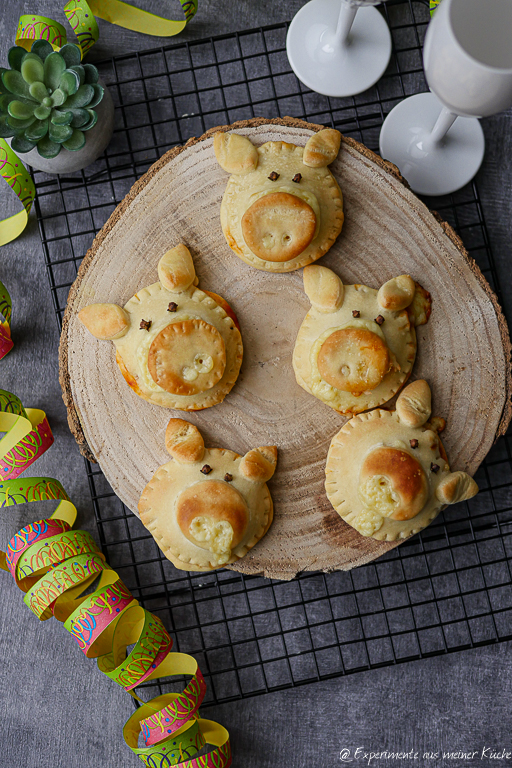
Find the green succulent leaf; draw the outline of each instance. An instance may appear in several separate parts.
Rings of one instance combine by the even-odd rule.
[[[14,151],[20,153],[25,153],[30,151],[36,146],[36,142],[30,141],[21,136],[15,135],[11,142],[11,146]]]
[[[25,120],[33,117],[34,111],[34,104],[27,103],[14,99],[8,103],[8,111],[11,116],[20,120]]]
[[[87,111],[89,115],[89,119],[87,123],[81,127],[81,130],[84,131],[90,130],[96,123],[98,119],[98,115],[95,111],[91,109],[87,109],[86,112]]]
[[[8,93],[8,92],[2,81],[2,75],[9,70],[5,69],[7,68],[0,67],[0,95],[3,94]]]
[[[25,138],[31,141],[38,141],[48,133],[49,123],[48,119],[44,120],[36,120],[30,127],[25,130]]]
[[[66,101],[67,95],[64,91],[59,88],[55,89],[51,95],[52,105],[54,107],[58,107],[62,105]]]
[[[14,100],[18,101],[28,106],[33,110],[39,105],[31,99],[27,99],[23,97],[18,97],[13,94],[6,94],[0,98],[5,99],[7,103]]]
[[[44,98],[48,97],[48,91],[46,87],[43,82],[32,82],[29,88],[29,92],[31,97],[39,102],[42,102]]]
[[[19,119],[9,115],[7,117],[7,122],[10,127],[14,129],[16,133],[24,130],[35,122],[36,117],[32,117],[27,119]]]
[[[37,144],[37,149],[40,156],[47,159],[51,159],[57,156],[61,150],[61,144],[52,141],[48,135],[40,140]]]
[[[71,137],[73,133],[73,129],[68,125],[56,125],[51,122],[49,124],[49,136],[50,140],[56,143],[62,143],[67,140]]]
[[[74,65],[76,66],[70,67],[70,70],[76,72],[76,73],[79,77],[80,81],[80,85],[82,85],[85,81],[85,70],[83,66],[79,65]]]
[[[80,128],[84,125],[89,121],[89,115],[87,109],[73,109],[71,115],[72,113],[71,128]]]
[[[45,58],[44,67],[44,81],[47,87],[52,91],[58,88],[62,74],[66,68],[66,64],[64,59],[59,52],[53,52]]]
[[[93,85],[85,84],[80,87],[76,93],[68,97],[65,105],[67,109],[77,109],[85,107],[89,105],[95,94]]]
[[[22,63],[26,60],[40,60],[40,58],[37,54],[30,52],[25,52],[25,53],[22,59]]]
[[[6,89],[17,96],[28,98],[30,99],[29,85],[25,81],[22,76],[21,73],[16,70],[7,70],[2,75],[2,81]],[[92,87],[91,85],[86,87]]]
[[[51,109],[47,107],[40,105],[34,110],[34,115],[37,119],[42,120],[43,120],[49,117],[51,113]]]
[[[80,85],[80,78],[78,74],[71,69],[66,69],[63,73],[60,81],[59,88],[69,95],[72,95],[76,93]]]
[[[81,50],[77,45],[73,44],[66,44],[60,49],[59,53],[63,58],[65,62],[67,68],[80,64],[81,58]]]
[[[47,41],[43,40],[36,40],[32,45],[31,49],[31,53],[35,54],[40,57],[43,63],[49,54],[50,55],[53,51],[51,44]]]
[[[43,63],[39,57],[33,57],[26,56],[21,65],[21,74],[24,80],[29,84],[36,82],[42,82],[44,79],[44,68]]]
[[[83,66],[85,73],[85,84],[94,84],[98,82],[99,77],[97,68],[91,64],[85,64],[81,66]]]
[[[18,46],[15,46],[10,48],[8,52],[8,62],[11,69],[19,71],[21,70],[21,66],[22,60],[26,53],[25,49]]]
[[[84,134],[81,130],[75,129],[73,132],[71,137],[62,144],[67,150],[74,151],[78,151],[84,146],[86,142],[86,138]]]
[[[0,98],[0,112],[4,114],[8,113],[8,106],[11,101],[17,99],[14,95],[10,93],[4,93]]]
[[[90,108],[97,106],[101,101],[103,97],[104,93],[104,89],[101,85],[97,84],[90,85],[94,90],[94,95],[87,106]]]
[[[54,125],[67,125],[72,124],[73,117],[74,113],[71,111],[67,111],[63,112],[56,109],[52,110],[51,121]]]
[[[7,120],[7,115],[0,115],[0,138],[8,138],[14,136],[15,130],[8,125]]]

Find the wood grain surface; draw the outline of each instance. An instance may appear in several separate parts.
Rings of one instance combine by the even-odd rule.
[[[72,429],[84,453],[97,460],[109,482],[125,504],[135,513],[140,493],[158,466],[169,459],[164,447],[164,430],[170,416],[179,414],[142,401],[126,385],[116,365],[113,345],[92,339],[75,317],[78,310],[89,303],[109,301],[124,304],[138,289],[155,281],[158,258],[171,247],[183,241],[192,251],[201,287],[221,294],[233,305],[241,323],[245,352],[240,380],[223,404],[186,417],[202,429],[207,445],[227,447],[241,453],[260,444],[276,444],[279,449],[278,471],[270,484],[275,506],[275,520],[268,534],[245,558],[229,567],[244,573],[258,573],[277,578],[291,578],[299,571],[345,569],[370,561],[396,545],[363,538],[340,519],[327,500],[323,487],[325,459],[330,440],[346,420],[306,393],[296,384],[291,366],[291,355],[297,330],[310,304],[303,291],[301,271],[281,276],[248,268],[226,245],[220,226],[219,207],[228,176],[217,164],[211,147],[213,130],[164,155],[133,188],[99,234],[83,262],[69,298],[60,347],[61,383]],[[346,221],[341,235],[321,263],[335,270],[347,285],[359,281],[376,288],[394,275],[409,273],[433,294],[433,312],[428,325],[418,328],[418,355],[412,378],[427,378],[433,390],[434,414],[448,419],[444,440],[452,468],[474,473],[498,435],[503,434],[510,419],[510,343],[505,323],[494,294],[452,230],[411,193],[395,169],[353,140],[344,139],[338,159],[330,166],[344,193]],[[282,139],[303,145],[317,126],[294,119],[246,121],[232,126],[257,143]]]

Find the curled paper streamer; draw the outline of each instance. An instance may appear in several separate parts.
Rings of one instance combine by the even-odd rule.
[[[217,723],[200,718],[199,709],[207,688],[195,659],[186,654],[172,652],[172,640],[160,619],[140,605],[117,574],[105,561],[105,557],[88,532],[72,529],[76,518],[76,509],[61,484],[52,478],[43,477],[19,478],[19,474],[39,457],[54,441],[44,412],[34,409],[25,409],[18,397],[0,389],[0,431],[7,432],[0,444],[2,476],[0,480],[0,508],[51,499],[59,502],[52,516],[25,526],[9,540],[6,553],[0,551],[0,567],[10,572],[19,588],[25,593],[24,602],[42,622],[53,616],[62,622],[87,658],[96,658],[99,669],[142,704],[124,725],[123,734],[126,743],[148,768],[227,768],[232,764],[228,731]],[[192,676],[182,693],[168,693],[144,703],[132,691],[143,682],[178,675]],[[203,755],[197,755],[208,744],[214,748]],[[85,594],[96,583],[94,592]],[[145,745],[139,748],[139,736]]]
[[[432,16],[435,10],[441,1],[442,0],[430,0],[430,15]]]
[[[182,21],[169,20],[144,11],[119,0],[89,0],[89,5],[93,14],[109,22],[140,33],[163,37],[173,36],[181,32],[196,13],[198,0],[179,0],[186,18]],[[85,5],[85,0],[72,0],[77,4]]]
[[[35,40],[44,40],[50,43],[54,50],[59,50],[67,41],[66,29],[59,23],[53,20],[43,16],[28,14],[30,15],[22,15],[19,20],[15,40],[16,45],[30,52],[32,44]]]
[[[100,36],[95,16],[122,27],[133,31],[160,37],[174,36],[182,31],[197,11],[197,0],[180,0],[185,18],[181,21],[170,20],[139,9],[120,0],[70,0],[64,7],[64,13],[77,38],[83,58]],[[49,18],[37,15],[28,14],[20,17],[16,34],[16,45],[30,51],[33,41],[41,39],[48,41],[56,51],[67,43],[66,30],[61,24]]]
[[[19,20],[15,40],[16,45],[30,52],[33,41],[44,40],[50,43],[56,52],[67,43],[67,36],[66,29],[59,23],[47,17],[29,14],[21,16]],[[85,0],[72,0],[64,6],[64,13],[77,38],[77,43],[81,49],[82,59],[99,37],[99,32],[97,24],[91,9]]]
[[[23,163],[4,139],[0,137],[0,174],[18,197],[23,207],[21,211],[4,220],[0,221],[0,246],[12,241],[22,233],[26,226],[35,195],[35,188],[32,178]],[[6,315],[1,308],[2,314]]]
[[[12,312],[12,305],[10,296],[5,286],[0,281],[0,314],[3,316],[4,320],[0,322],[0,361],[12,349],[13,345],[11,336],[10,323]]]
[[[48,422],[45,413],[38,409],[29,409],[25,410],[20,400],[13,394],[4,390],[0,390],[0,431],[8,433],[0,441],[0,481],[17,478],[49,448],[53,442],[53,436]],[[20,491],[24,491],[27,481],[19,481]]]

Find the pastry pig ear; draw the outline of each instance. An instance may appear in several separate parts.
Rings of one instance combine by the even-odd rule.
[[[204,441],[197,427],[182,419],[172,418],[169,422],[165,434],[165,441],[166,449],[173,458],[179,462],[185,463],[201,461],[204,455]]]
[[[256,482],[265,483],[272,477],[275,471],[277,459],[277,448],[274,446],[267,446],[254,449],[245,454],[240,463],[240,472],[249,480]]]
[[[191,255],[188,249],[185,245],[181,244],[166,252],[159,262],[158,267],[158,276],[163,287],[170,291],[176,292],[180,292],[184,291],[192,285],[196,277],[195,270]]]
[[[406,386],[396,401],[396,411],[401,422],[406,425],[412,427],[417,427],[421,426],[427,422],[431,413],[431,391],[428,383],[424,380],[417,380]]]
[[[214,150],[217,161],[222,168],[229,173],[234,174],[245,174],[254,171],[258,164],[258,153],[256,148],[248,138],[233,133],[217,132],[214,136]]]
[[[444,504],[454,504],[460,501],[467,500],[475,496],[479,490],[478,486],[474,480],[466,473],[461,471],[451,473],[443,478],[437,487],[436,492],[436,496],[439,501]]]
[[[399,311],[404,309],[410,305],[414,297],[415,291],[415,283],[409,275],[401,275],[386,282],[378,291],[377,299],[380,306],[384,309],[394,311]]]
[[[130,325],[130,316],[123,308],[115,304],[103,303],[88,305],[78,313],[78,318],[91,334],[97,338],[103,340],[112,340],[119,339],[127,333]]]
[[[327,128],[322,130],[310,137],[305,146],[303,156],[303,162],[306,166],[314,168],[324,167],[332,163],[337,156],[340,148],[341,140],[341,136],[340,132],[334,129]]]
[[[337,311],[342,305],[344,297],[344,287],[342,282],[336,274],[326,267],[315,265],[305,266],[303,273],[304,289],[314,308],[323,313],[329,313]]]

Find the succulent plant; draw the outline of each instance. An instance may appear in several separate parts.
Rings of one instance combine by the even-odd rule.
[[[9,50],[8,57],[10,69],[0,68],[0,138],[12,138],[11,145],[13,150],[19,153],[25,153],[36,147],[41,156],[48,159],[57,156],[62,148],[75,151],[83,147],[86,140],[85,132],[97,123],[97,115],[93,108],[103,99],[104,89],[98,82],[98,71],[92,64],[81,64],[80,48],[73,44],[66,44],[57,53],[47,41],[39,40],[33,43],[30,53],[17,45]]]

